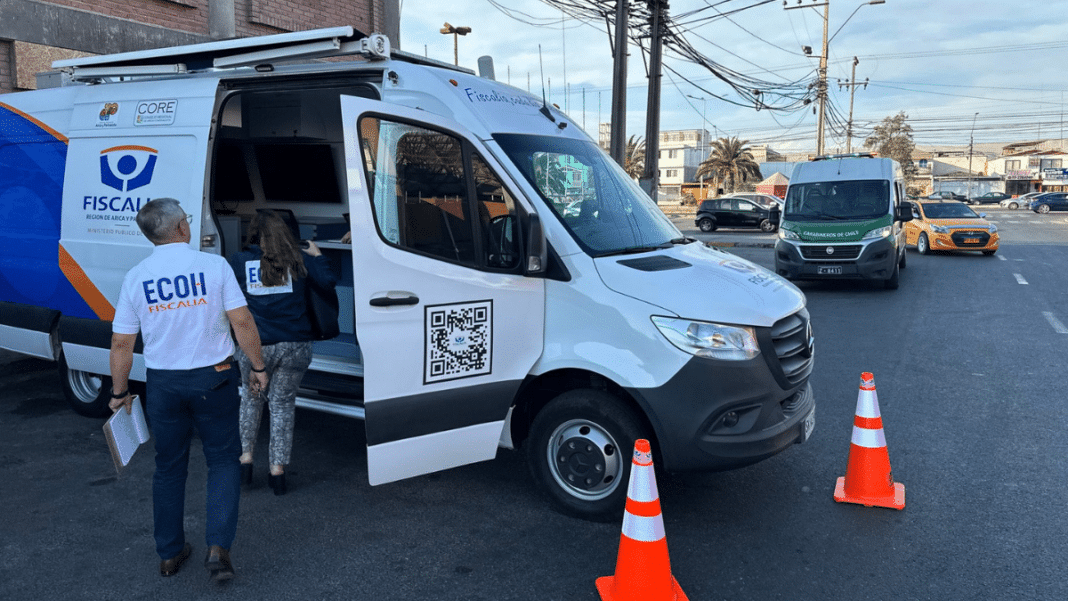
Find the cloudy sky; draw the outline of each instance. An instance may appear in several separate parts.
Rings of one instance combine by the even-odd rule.
[[[1068,11],[1063,0],[886,0],[885,4],[869,5],[863,0],[829,0],[829,114],[826,132],[828,150],[843,149],[851,94],[837,82],[850,80],[853,58],[857,56],[856,79],[869,85],[854,89],[854,150],[881,119],[905,111],[918,145],[967,145],[973,132],[976,144],[1063,137],[1065,94],[1068,86]],[[755,110],[751,95],[742,95],[710,71],[669,48],[665,51],[660,130],[704,128],[783,150],[814,150],[816,125],[815,103],[799,107],[816,75],[822,40],[823,8],[802,7],[785,11],[781,0],[671,0],[668,13],[685,42],[741,88],[763,90],[767,104],[795,107],[783,111]],[[401,49],[452,63],[454,36],[438,33],[444,23],[472,27],[472,33],[459,39],[459,64],[476,70],[478,56],[493,56],[497,79],[540,94],[542,73],[549,97],[596,138],[597,121],[609,121],[612,83],[611,43],[603,19],[585,21],[565,16],[557,6],[576,2],[589,7],[590,0],[467,0],[448,4],[437,0],[401,0]],[[633,44],[629,47],[627,135],[644,136],[647,99],[646,56]],[[614,0],[599,3],[614,12]],[[811,46],[812,56],[803,55],[802,46]],[[544,69],[539,68],[539,44]]]

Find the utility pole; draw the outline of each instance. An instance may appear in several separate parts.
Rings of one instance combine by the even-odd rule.
[[[610,155],[620,166],[624,166],[625,140],[626,96],[627,62],[627,39],[629,30],[628,23],[628,0],[617,0],[615,24],[616,24],[616,33],[614,50],[613,85],[610,124],[611,129],[609,147]]]
[[[648,0],[651,15],[650,18],[651,30],[648,95],[644,171],[639,183],[654,202],[658,202],[659,172],[658,167],[660,108],[660,95],[662,52],[662,33],[663,17],[668,8],[668,0]]]
[[[824,154],[824,135],[827,93],[827,68],[829,48],[829,43],[853,16],[865,5],[872,5],[885,4],[885,0],[871,0],[858,6],[842,24],[834,34],[828,37],[829,21],[829,0],[825,0],[822,4],[815,3],[802,5],[799,0],[797,6],[787,6],[784,0],[784,10],[804,8],[824,7],[823,18],[822,52],[820,57],[817,86],[818,109],[817,132],[817,156]],[[811,53],[809,48],[805,46],[805,54]]]
[[[974,133],[975,121],[979,112],[976,112],[973,117],[973,122],[971,130],[969,149],[969,170],[968,193],[967,195],[969,202],[972,196],[972,159],[974,144]]]
[[[840,80],[838,81],[839,88],[846,87],[850,87],[850,105],[847,126],[846,154],[851,153],[851,143],[853,118],[854,98],[855,87],[861,85],[866,89],[868,82],[867,78],[861,83],[856,82],[856,67],[859,62],[858,58],[854,57],[852,65],[852,72],[851,81],[847,83]]]
[[[829,42],[828,37],[829,11],[829,1],[824,4],[822,51],[819,67],[818,99],[819,103],[818,109],[817,138],[817,156],[823,155],[824,151],[824,141],[825,109],[827,94],[827,67]]]

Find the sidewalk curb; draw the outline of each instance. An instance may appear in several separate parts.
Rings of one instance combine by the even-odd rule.
[[[775,245],[772,243],[744,242],[731,242],[709,241],[704,243],[708,246],[720,248],[762,248],[773,249]]]

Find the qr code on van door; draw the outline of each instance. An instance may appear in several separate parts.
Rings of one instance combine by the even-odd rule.
[[[491,373],[492,345],[492,300],[475,302],[430,306],[425,307],[426,349],[424,368],[424,380],[425,384]]]

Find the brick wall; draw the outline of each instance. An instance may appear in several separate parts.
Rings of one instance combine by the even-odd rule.
[[[7,25],[6,33],[0,40],[0,94],[36,86],[32,74],[48,69],[52,60],[69,56],[53,56],[45,50],[54,46],[97,52],[116,52],[185,44],[210,39],[212,24],[210,18],[212,0],[33,0],[21,5],[8,3],[0,4]],[[230,1],[234,8],[233,25],[238,38],[348,25],[366,33],[382,32],[385,26],[385,0],[221,0],[224,7]],[[11,39],[21,44],[45,45],[38,48],[27,47],[20,53]],[[127,25],[115,19],[132,22],[127,31]]]
[[[166,28],[202,34],[208,34],[208,0],[44,0],[49,3],[108,16]]]
[[[241,37],[349,25],[368,34],[381,27],[382,0],[237,0],[235,9],[237,13],[237,34]],[[372,5],[374,5],[376,23],[371,22]]]
[[[13,42],[5,41],[0,40],[0,93],[6,93],[14,91],[13,56]]]
[[[366,33],[378,32],[383,28],[384,0],[234,0],[237,36],[243,37],[347,25],[351,25]],[[42,0],[48,3],[150,25],[200,34],[209,34],[209,0]]]

